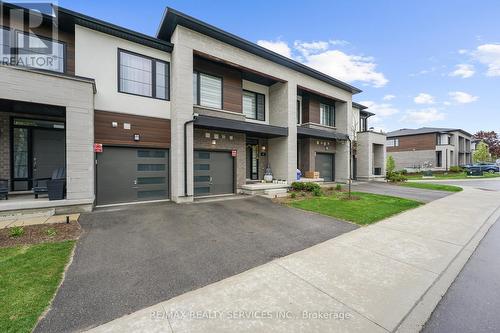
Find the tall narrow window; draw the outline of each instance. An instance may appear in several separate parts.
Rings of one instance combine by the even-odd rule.
[[[320,103],[320,124],[322,125],[335,127],[335,110],[334,106]]]
[[[7,64],[11,55],[10,30],[3,28],[0,27],[0,55],[1,59],[0,59],[2,64]]]
[[[302,124],[302,104],[301,99],[297,99],[297,124]]]
[[[222,109],[222,78],[210,75],[203,73],[195,72],[193,76],[193,91],[194,103],[198,105],[220,109]]]
[[[121,50],[119,50],[119,92],[128,93],[142,96],[168,100],[169,98],[169,64],[166,62],[139,55]]]
[[[265,119],[265,95],[249,91],[243,91],[243,111],[244,115],[248,118],[253,119],[264,121]]]

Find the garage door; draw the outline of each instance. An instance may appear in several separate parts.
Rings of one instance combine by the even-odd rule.
[[[97,203],[100,205],[141,201],[167,199],[169,196],[169,181],[168,176],[169,172],[168,167],[169,154],[168,150],[135,148],[111,147],[104,147],[103,152],[97,154]]]
[[[229,152],[203,151],[197,149],[194,153],[194,196],[204,196],[226,194],[234,193],[234,159]]]
[[[316,169],[320,174],[320,177],[324,179],[326,181],[335,181],[334,160],[335,154],[316,153],[316,157],[315,161]]]

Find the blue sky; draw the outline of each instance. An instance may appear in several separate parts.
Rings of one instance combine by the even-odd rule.
[[[271,0],[263,1],[145,1],[111,0],[104,1],[87,0],[83,1],[59,1],[61,6],[154,36],[165,7],[169,6],[230,32],[296,59],[361,88],[363,92],[355,96],[353,100],[366,103],[377,115],[370,125],[388,130],[426,126],[455,127],[474,132],[478,130],[493,130],[500,132],[499,102],[500,88],[500,1],[487,0],[475,1],[284,1]]]

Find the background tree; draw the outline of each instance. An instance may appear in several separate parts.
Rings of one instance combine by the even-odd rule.
[[[486,143],[489,147],[489,151],[493,157],[498,158],[500,157],[500,136],[494,131],[479,131],[473,135],[473,139],[481,140]]]
[[[394,156],[389,155],[386,160],[386,171],[387,175],[390,175],[394,173],[395,171],[396,166],[395,165],[395,161],[393,157]]]
[[[475,151],[473,157],[474,162],[485,162],[490,160],[490,156],[489,149],[488,145],[485,142],[481,141],[477,146]]]

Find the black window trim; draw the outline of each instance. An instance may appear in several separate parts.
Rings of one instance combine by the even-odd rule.
[[[212,109],[224,110],[224,80],[223,76],[217,75],[203,71],[197,70],[198,69],[193,69],[193,74],[195,74],[197,78],[197,83],[196,87],[197,91],[197,100],[196,100],[194,105],[199,107],[214,108]],[[202,74],[213,77],[218,78],[221,80],[221,106],[220,108],[216,108],[208,106],[201,105],[200,102],[200,91],[201,89],[200,74]]]
[[[136,96],[155,99],[165,101],[170,101],[170,62],[135,52],[127,50],[121,48],[117,48],[117,84],[118,92],[121,93]],[[120,83],[120,75],[121,61],[120,54],[121,52],[151,60],[152,64],[152,96],[138,94],[129,92],[123,91]],[[156,97],[156,62],[164,63],[166,68],[166,82],[165,80],[166,88],[166,94],[165,98]]]
[[[67,74],[67,60],[68,62],[67,53],[67,42],[57,39],[53,39],[48,37],[18,29],[12,29],[10,26],[0,25],[0,29],[4,29],[8,31],[10,36],[8,37],[14,37],[14,41],[10,40],[11,46],[10,44],[11,56],[17,58],[19,49],[18,45],[18,41],[17,37],[18,33],[23,35],[34,36],[40,39],[52,42],[61,44],[63,47],[63,72],[52,70],[46,69],[27,66],[15,66],[34,70],[38,70],[43,72],[63,74]]]
[[[253,91],[246,89],[242,89],[242,112],[245,116],[246,118],[259,121],[266,121],[266,98],[265,94]],[[244,92],[250,93],[254,94],[256,102],[255,105],[255,118],[247,117],[244,112],[243,108],[243,104]],[[261,95],[263,97],[264,105],[264,119],[258,119],[257,98],[258,95]]]

